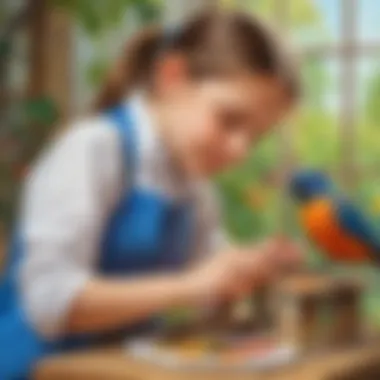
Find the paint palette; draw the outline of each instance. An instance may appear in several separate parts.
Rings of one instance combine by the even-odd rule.
[[[126,344],[127,351],[134,356],[170,368],[195,370],[200,369],[227,369],[236,370],[240,369],[255,370],[264,370],[288,364],[297,358],[297,353],[290,347],[281,346],[269,336],[224,336],[215,337],[204,335],[199,335],[186,338],[174,339],[156,338],[147,338],[130,341]]]

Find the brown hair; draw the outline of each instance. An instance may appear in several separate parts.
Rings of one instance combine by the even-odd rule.
[[[291,97],[297,97],[300,89],[298,74],[293,55],[269,28],[259,20],[245,13],[233,12],[224,13],[212,11],[199,14],[192,18],[176,29],[165,31],[161,26],[155,26],[144,29],[135,36],[128,44],[116,66],[109,74],[104,85],[95,101],[95,110],[103,110],[118,104],[129,93],[137,87],[148,84],[156,62],[163,54],[180,53],[186,60],[190,74],[197,77],[222,74],[234,70],[249,70],[249,72],[276,76],[282,80]]]

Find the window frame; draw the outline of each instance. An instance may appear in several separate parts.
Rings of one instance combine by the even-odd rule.
[[[340,89],[339,98],[340,96],[339,116],[338,120],[340,148],[340,164],[339,173],[345,185],[350,190],[355,184],[357,179],[358,171],[355,158],[357,141],[356,134],[358,126],[357,119],[357,91],[358,75],[357,65],[361,58],[380,54],[380,36],[378,41],[366,41],[360,38],[359,29],[359,19],[358,15],[361,0],[338,0],[339,13],[341,26],[339,40],[333,43],[312,44],[312,43],[302,45],[300,48],[302,58],[306,60],[311,58],[324,59],[333,57],[338,60],[340,75],[339,81]],[[275,0],[275,20],[278,26],[288,32],[288,17],[290,6],[290,0]],[[281,147],[281,151],[286,154],[282,162],[291,162],[290,157],[292,153],[291,145],[292,139],[288,139],[282,138],[282,144],[287,145],[287,148]],[[288,132],[283,134],[289,136],[289,128],[283,127]],[[291,169],[284,167],[284,171],[287,172]]]

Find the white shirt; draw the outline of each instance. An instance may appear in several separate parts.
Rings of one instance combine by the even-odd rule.
[[[96,274],[96,265],[100,247],[100,240],[109,218],[127,188],[125,181],[125,163],[118,132],[109,119],[104,116],[98,115],[77,121],[60,137],[51,145],[36,164],[26,182],[21,210],[21,224],[24,240],[24,255],[21,263],[19,284],[26,315],[37,330],[46,337],[56,337],[63,334],[65,320],[73,301],[88,280]],[[183,182],[175,171],[174,166],[158,137],[141,96],[135,96],[130,103],[139,135],[139,164],[136,181],[142,186],[153,188],[172,197],[183,197],[194,186]],[[196,197],[197,216],[196,249],[195,255],[212,252],[223,238],[219,225],[218,208],[213,194],[208,185],[197,185],[191,195]]]

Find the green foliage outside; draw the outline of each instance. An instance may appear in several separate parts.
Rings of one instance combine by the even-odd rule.
[[[110,1],[78,0],[52,0],[53,4],[71,12],[78,21],[79,25],[88,33],[95,37],[99,37],[105,30],[114,28],[124,20],[123,18],[127,12],[133,12],[133,16],[137,18],[144,23],[156,20],[161,16],[162,4],[162,0],[114,0]]]
[[[377,124],[380,119],[380,67],[376,67],[372,76],[368,82],[368,91],[366,95],[367,111],[368,121],[373,124]]]
[[[133,20],[133,25],[142,25],[162,19],[163,5],[163,0],[114,0],[110,1],[78,0],[52,0],[54,5],[62,8],[66,11],[70,12],[86,35],[96,44],[108,31],[117,30],[126,20]],[[103,55],[101,46],[96,56],[94,56],[85,73],[87,82],[94,87],[100,85],[109,66],[109,57]],[[127,39],[124,35],[122,38]]]

